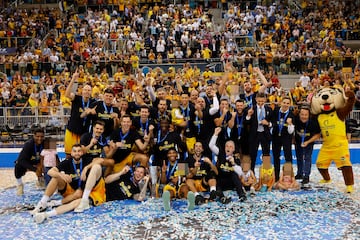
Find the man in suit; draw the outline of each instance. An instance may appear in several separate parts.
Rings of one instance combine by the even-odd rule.
[[[272,117],[272,109],[268,106],[265,105],[266,97],[264,93],[258,93],[256,97],[256,105],[249,109],[246,116],[245,121],[249,126],[249,141],[250,149],[251,165],[251,169],[254,171],[258,148],[261,143],[262,152],[263,156],[270,156],[270,147],[271,135],[270,130],[272,125],[271,121]]]
[[[283,150],[286,162],[292,163],[292,149],[291,151],[292,144],[292,140],[294,129],[293,121],[294,119],[294,115],[290,109],[291,101],[289,97],[284,97],[281,102],[281,107],[276,108],[273,113],[272,123],[273,129],[272,146],[274,163],[275,173],[275,181],[278,181],[280,176],[280,159],[281,147]]]

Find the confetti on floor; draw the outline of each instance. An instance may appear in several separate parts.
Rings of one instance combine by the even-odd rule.
[[[187,211],[187,204],[185,200],[178,200],[171,203],[172,210],[168,212],[163,211],[161,199],[149,199],[141,204],[132,200],[109,202],[98,207],[94,207],[82,213],[69,213],[49,219],[41,224],[36,224],[27,210],[40,199],[43,191],[37,190],[33,182],[26,185],[27,194],[22,197],[15,196],[15,188],[5,189],[0,192],[0,239],[7,239],[276,239],[358,239],[360,235],[360,208],[359,203],[348,196],[334,189],[312,183],[310,188],[294,192],[275,191],[267,193],[258,193],[253,197],[249,196],[246,202],[239,202],[235,193],[230,191],[224,193],[232,198],[232,202],[226,205],[214,202],[199,206],[192,211]]]

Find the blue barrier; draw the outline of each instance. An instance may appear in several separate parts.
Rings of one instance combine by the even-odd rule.
[[[21,150],[21,148],[0,148],[0,168],[10,168],[14,167],[14,163],[18,155]],[[358,163],[360,163],[360,143],[355,143],[357,144],[350,144],[350,153],[351,161],[353,164]],[[312,158],[312,162],[315,163],[321,146],[320,144],[315,144]],[[58,150],[58,154],[60,159],[61,159],[65,158],[65,154],[63,150],[63,148],[59,149]],[[257,159],[256,163],[257,165],[261,164],[261,150],[259,150]],[[296,158],[295,151],[293,148],[293,163],[296,164]],[[281,163],[285,162],[283,155],[281,157]]]

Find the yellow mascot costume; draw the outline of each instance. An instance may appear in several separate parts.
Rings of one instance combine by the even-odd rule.
[[[323,178],[320,182],[323,183],[327,183],[331,181],[328,169],[332,161],[334,161],[338,169],[342,171],[343,176],[346,187],[346,192],[352,193],[353,191],[354,180],[352,166],[350,159],[349,143],[346,135],[345,118],[352,110],[355,100],[355,96],[353,92],[349,91],[345,92],[343,88],[325,87],[318,90],[313,96],[311,102],[311,110],[312,114],[317,115],[322,134],[323,144],[320,150],[316,163],[317,167]]]

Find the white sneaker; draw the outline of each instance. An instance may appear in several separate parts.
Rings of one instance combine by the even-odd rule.
[[[34,214],[39,213],[45,211],[47,208],[47,203],[46,203],[39,201],[34,209],[31,211],[30,212],[31,215],[36,215]]]
[[[20,196],[24,194],[24,185],[23,184],[19,184],[18,186],[17,184],[17,195]]]
[[[44,221],[47,217],[46,213],[44,212],[40,213],[36,213],[34,216],[34,219],[37,224],[39,224],[43,222],[44,222]]]
[[[61,201],[59,200],[52,200],[47,203],[47,207],[53,208],[58,206],[62,205]]]
[[[254,187],[251,187],[250,190],[250,194],[251,196],[255,196],[256,195]]]
[[[81,199],[80,203],[74,210],[74,212],[78,212],[79,213],[90,208],[89,201],[88,199]]]

